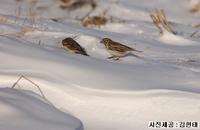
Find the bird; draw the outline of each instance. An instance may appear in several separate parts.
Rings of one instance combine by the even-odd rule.
[[[127,53],[131,51],[135,51],[141,53],[142,51],[137,50],[133,48],[127,46],[112,40],[109,38],[104,38],[99,42],[105,45],[105,47],[107,50],[112,56],[107,58],[109,59],[113,59],[118,60],[122,57],[126,55]]]
[[[69,37],[65,38],[63,41],[62,39],[62,44],[65,49],[69,51],[74,53],[83,55],[88,56],[89,56],[84,48],[80,45],[78,45],[80,44],[73,39],[74,38]]]

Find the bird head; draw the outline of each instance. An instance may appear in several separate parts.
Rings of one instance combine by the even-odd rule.
[[[67,46],[72,44],[74,40],[72,38],[68,37],[69,38],[66,38],[63,40],[62,41],[63,46]]]
[[[100,42],[100,43],[107,44],[111,42],[112,42],[112,40],[108,38],[103,38]]]

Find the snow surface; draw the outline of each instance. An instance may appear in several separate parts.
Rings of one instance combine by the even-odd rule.
[[[0,107],[1,105],[0,114],[0,129],[3,130],[40,130],[44,129],[53,130],[82,130],[83,128],[81,122],[77,119],[70,115],[62,112],[57,109],[54,107],[47,104],[48,102],[44,101],[41,97],[31,92],[19,90],[16,90],[8,88],[0,88]]]
[[[39,85],[47,98],[50,101],[59,109],[74,116],[82,121],[85,130],[147,130],[149,121],[196,121],[200,122],[200,60],[200,46],[198,37],[192,38],[190,36],[196,29],[192,26],[199,22],[198,16],[188,12],[194,3],[188,0],[176,0],[176,4],[171,0],[151,0],[151,3],[144,0],[121,0],[118,2],[111,0],[104,0],[98,1],[98,7],[92,14],[101,14],[103,10],[109,8],[107,15],[127,22],[110,22],[100,28],[95,27],[87,28],[82,27],[75,17],[79,17],[89,9],[78,11],[73,11],[69,13],[60,9],[55,1],[51,0],[47,1],[39,1],[36,6],[43,6],[48,8],[38,13],[36,22],[31,21],[27,15],[29,5],[28,1],[21,1],[22,14],[20,18],[16,17],[15,11],[19,3],[16,5],[14,0],[1,0],[0,9],[0,61],[0,86],[5,86],[10,87],[18,79],[20,75],[24,75]],[[103,37],[107,37],[143,51],[143,54],[132,53],[118,61],[107,60],[109,54],[99,42]],[[159,36],[157,28],[152,24],[149,14],[155,8],[159,8],[164,9],[169,20],[173,22],[173,27],[178,32],[178,36],[166,32],[163,36]],[[77,36],[76,39],[86,50],[91,57],[72,54],[62,49],[61,41],[68,36],[72,37]],[[31,90],[39,94],[37,89],[31,84],[24,80],[18,82],[22,88],[27,90]],[[25,28],[28,31],[22,34],[18,33]],[[58,23],[49,18],[59,18]],[[59,128],[63,128],[62,124]],[[46,123],[52,124],[47,121]]]

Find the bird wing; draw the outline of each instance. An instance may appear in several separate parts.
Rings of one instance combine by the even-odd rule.
[[[82,54],[88,56],[89,56],[86,52],[84,48],[82,47],[76,42],[76,43],[72,45],[74,46],[72,46],[75,52],[75,53]]]
[[[121,44],[117,42],[113,42],[113,48],[118,51],[121,52],[130,51],[134,51],[141,52],[143,51],[139,51],[135,49],[125,45]]]
[[[113,49],[121,52],[130,51],[134,49],[132,48],[131,48],[125,45],[121,44],[117,42],[113,42],[112,47]]]

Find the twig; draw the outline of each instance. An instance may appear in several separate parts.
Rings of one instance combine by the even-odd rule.
[[[198,30],[194,32],[189,36],[193,38],[199,31]]]
[[[39,86],[40,85],[38,85],[26,77],[22,75],[22,76],[19,77],[17,81],[13,84],[11,88],[14,88],[17,84],[19,87],[18,82],[19,84],[20,80],[25,79],[26,80],[38,88],[39,92],[40,92],[42,97],[45,99],[46,99],[46,98]]]
[[[21,89],[20,85],[18,84],[20,81],[20,80],[24,79],[31,83],[32,84],[37,87],[41,94],[42,98],[46,101],[51,105],[54,107],[56,107],[52,104],[54,103],[52,103],[47,99],[42,91],[39,86],[40,85],[38,85],[26,77],[22,75],[21,75],[15,83],[13,84],[11,88],[15,88],[15,86],[17,86]]]
[[[39,40],[38,45],[41,45],[41,40]]]
[[[14,88],[22,78],[22,76],[20,76],[20,78],[13,84],[11,88]]]
[[[21,89],[21,86],[17,84],[16,85]]]

